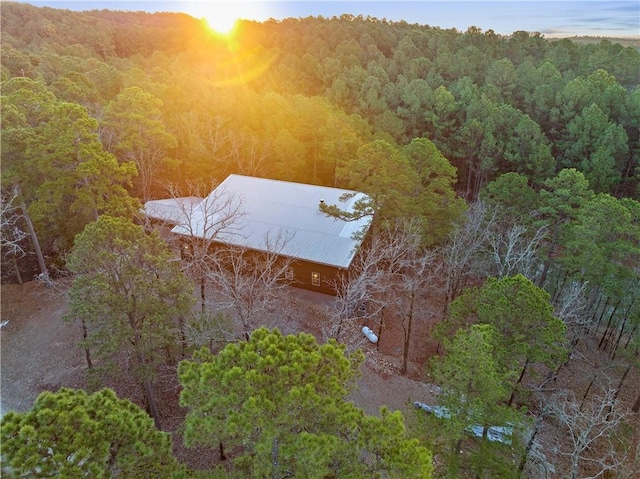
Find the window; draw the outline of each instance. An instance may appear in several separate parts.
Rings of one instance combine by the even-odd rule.
[[[311,275],[311,281],[313,286],[320,286],[320,274],[316,272],[312,272]]]
[[[181,247],[181,259],[185,260],[189,260],[193,259],[193,246],[190,244],[186,242],[182,242]]]

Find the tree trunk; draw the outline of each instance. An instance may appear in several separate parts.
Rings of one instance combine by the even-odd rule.
[[[531,436],[526,446],[518,468],[518,478],[521,478],[529,455],[533,447],[534,442],[536,437],[539,432],[542,421],[542,417],[538,416],[535,421],[534,428]]]
[[[594,335],[596,335],[600,327],[605,314],[607,309],[609,305],[610,298],[608,297],[607,297],[603,306],[602,312],[601,313],[596,324],[596,326],[594,331]],[[596,316],[597,314],[597,309],[595,312]]]
[[[92,369],[92,362],[89,347],[85,345],[84,349],[88,367],[88,369]],[[83,332],[83,339],[86,343],[86,341],[88,337],[88,332],[86,324],[84,320],[85,319],[81,319],[82,328]]]
[[[50,283],[50,279],[44,258],[33,224],[28,213],[27,207],[23,197],[19,186],[15,183],[14,187],[14,191],[17,197],[20,198],[20,206],[22,210],[24,219],[31,238],[32,244],[36,253],[37,258],[43,282]]]
[[[471,199],[476,199],[479,195],[480,190],[484,183],[485,171],[481,168],[480,164],[478,170],[476,177],[475,178],[473,194]]]
[[[465,197],[469,200],[471,195],[472,171],[471,162],[467,161],[466,165],[467,164],[466,187]]]
[[[401,369],[401,374],[406,374],[408,367],[408,359],[412,329],[413,314],[415,298],[415,293],[416,292],[412,291],[410,297],[410,303],[408,317],[408,322],[407,327],[404,332],[403,359]]]
[[[640,412],[640,391],[638,395],[638,396],[633,406],[632,405],[632,410],[635,414],[636,413]]]
[[[178,319],[179,331],[180,335],[181,347],[181,352],[180,354],[182,358],[184,358],[188,346],[187,344],[187,340],[186,335],[184,330],[185,328],[185,323],[184,316],[181,314]]]
[[[460,271],[456,271],[448,276],[454,276],[452,280],[448,281],[448,285],[445,289],[445,299],[443,307],[443,314],[447,316],[448,312],[450,303],[456,298],[461,290],[463,290],[466,285],[466,279],[467,271],[468,270],[464,269]]]
[[[620,343],[622,337],[624,333],[624,331],[628,317],[626,315],[620,327],[620,331],[616,340],[612,348],[612,351],[610,357],[612,360],[615,359],[616,353]]]
[[[628,366],[625,370],[623,374],[616,390],[612,399],[612,404],[615,404],[616,401],[620,391],[629,373],[632,368],[632,363],[630,362]]]
[[[17,261],[16,255],[12,255],[12,261],[14,268],[18,284],[21,285],[23,284],[23,280],[21,275]]]
[[[627,309],[624,314],[624,319],[622,324],[620,328],[620,332],[616,340],[612,349],[611,360],[615,359],[622,337],[624,334],[624,330],[634,304],[636,299],[633,297]],[[635,330],[635,325],[634,328]]]
[[[608,407],[609,413],[608,411],[607,420],[609,420],[618,396],[627,377],[629,373],[632,368],[632,362],[630,361],[629,365],[625,370],[617,387],[613,396],[611,403]]]
[[[141,387],[145,401],[147,413],[153,418],[155,426],[158,430],[161,430],[161,425],[159,415],[155,401],[151,383],[144,370],[146,365],[146,362],[140,348],[140,332],[136,330],[135,334],[134,347],[137,361],[143,372],[143,376],[139,378]]]
[[[586,399],[591,388],[595,381],[598,376],[597,374],[594,374],[581,400],[579,411],[582,411],[583,406]]]
[[[634,357],[629,359],[629,364],[623,375],[614,395],[613,402],[617,399],[619,392],[623,386],[624,382],[633,366],[634,361],[637,360],[637,359],[640,354],[640,350],[637,350],[634,356]]]
[[[378,341],[376,344],[376,349],[378,349],[379,351],[380,343],[380,339],[381,339],[384,322],[384,314],[385,310],[384,305],[381,309],[380,314],[381,314],[377,336],[378,336]]]
[[[603,296],[599,291],[599,287],[598,289],[597,296],[597,300],[591,300],[588,306],[588,311],[593,311],[591,314],[591,321],[588,328],[588,333],[594,335],[600,325],[596,323],[595,319],[601,303]],[[595,330],[592,331],[592,329],[595,325]],[[593,306],[595,302],[595,307]]]
[[[604,333],[603,334],[600,342],[598,346],[599,349],[606,349],[605,338],[608,338],[610,335],[610,329],[616,312],[621,301],[621,299],[619,299],[610,315],[608,323]]]
[[[576,479],[578,478],[579,470],[579,464],[580,454],[577,452],[575,452],[571,459],[572,464],[571,473],[570,479]]]
[[[147,407],[147,411],[149,415],[153,418],[155,427],[159,430],[161,430],[161,424],[155,400],[153,393],[151,382],[147,378],[143,378],[141,384]]]
[[[205,313],[206,295],[205,297],[206,290],[206,286],[205,279],[204,275],[203,275],[200,280],[200,289],[201,309],[201,314],[204,315]]]
[[[556,381],[556,380],[559,375],[561,370],[569,364],[570,358],[570,357],[562,363],[556,370],[551,372],[547,377],[549,382],[550,381]],[[576,340],[576,344],[577,346],[577,342]]]
[[[550,267],[551,261],[550,259],[546,259],[543,264],[543,269],[541,274],[538,280],[536,285],[540,288],[544,288],[544,284],[545,284],[548,273]]]
[[[529,362],[529,358],[527,358],[515,386],[514,387],[512,393],[508,402],[508,406],[509,408],[512,404],[514,399],[517,391],[517,387],[521,382],[524,376],[528,366]]]
[[[637,328],[638,324],[639,323],[635,323],[633,327],[628,336],[624,346],[624,349],[627,349],[632,338]]]
[[[160,431],[161,425],[160,420],[152,390],[151,384],[149,380],[144,378],[141,385],[144,397],[145,398],[146,412],[153,418],[155,427]]]
[[[556,283],[556,285],[552,301],[553,302],[557,301],[566,283],[567,278],[569,273],[565,270],[564,274],[562,276],[558,275],[558,280]],[[562,278],[561,282],[560,278]]]
[[[340,337],[342,326],[344,319],[342,314],[340,314],[336,331],[334,339],[338,342]]]
[[[560,222],[556,221],[554,225],[549,252],[543,266],[543,270],[537,284],[538,287],[544,289],[544,285],[546,281],[549,269],[551,265],[552,259],[556,251],[558,244],[558,239],[560,232]]]
[[[227,459],[227,457],[224,451],[224,447],[222,442],[219,442],[219,455],[220,461],[226,461]]]

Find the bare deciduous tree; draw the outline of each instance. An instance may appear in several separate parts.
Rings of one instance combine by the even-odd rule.
[[[411,338],[413,330],[414,320],[418,312],[418,301],[421,292],[425,290],[428,285],[433,283],[439,270],[439,266],[436,260],[436,253],[432,251],[423,251],[415,250],[413,254],[409,255],[405,260],[396,283],[398,295],[396,302],[401,320],[404,335],[403,342],[403,356],[401,368],[401,373],[406,374],[407,370]],[[424,311],[420,314],[425,315]]]
[[[487,242],[487,236],[496,220],[495,214],[490,214],[485,204],[481,200],[471,204],[467,212],[467,219],[455,228],[453,232],[449,235],[449,239],[440,250],[444,265],[445,293],[445,307],[460,294],[465,285],[470,274],[481,272],[485,273],[486,267],[481,262],[481,253]]]
[[[549,405],[545,399],[538,404],[538,412],[535,417],[529,428],[524,430],[524,437],[526,444],[518,468],[519,478],[523,477],[541,479],[550,479],[555,473],[555,467],[546,455],[543,443],[539,440],[538,436],[544,425],[544,421],[548,419],[549,411]]]
[[[563,392],[553,397],[549,403],[549,413],[567,433],[558,436],[558,453],[568,459],[568,463],[562,476],[572,478],[593,479],[604,476],[611,471],[620,470],[626,462],[629,448],[620,436],[620,429],[628,415],[615,406],[615,390],[609,389],[601,395],[594,396],[581,407],[572,392]]]
[[[11,259],[15,270],[18,283],[22,284],[22,280],[16,259],[26,256],[26,252],[22,249],[21,242],[29,235],[20,228],[21,215],[19,212],[19,207],[15,205],[18,196],[16,191],[3,189],[0,199],[0,247],[2,251],[2,255]]]
[[[244,214],[242,210],[242,200],[235,195],[222,191],[216,191],[215,183],[208,186],[193,184],[188,187],[189,195],[198,197],[204,196],[203,200],[197,203],[189,202],[178,202],[177,225],[176,229],[180,236],[181,255],[185,265],[185,273],[200,286],[200,293],[201,314],[205,314],[206,304],[206,286],[207,274],[212,269],[211,256],[211,242],[219,238],[222,234],[229,235],[239,235],[241,226],[240,222]],[[181,196],[176,186],[170,184],[169,191],[171,198],[177,199]]]
[[[237,166],[239,174],[252,176],[258,176],[263,169],[263,165],[269,154],[269,146],[255,135],[236,132],[236,136],[231,138],[231,149],[230,156]]]
[[[570,343],[572,351],[575,350],[579,340],[584,337],[591,323],[591,318],[588,313],[588,309],[586,293],[588,284],[587,282],[573,281],[562,289],[553,302],[554,308],[554,315],[562,320],[567,325],[567,336]]]
[[[269,153],[269,143],[261,140],[254,134],[248,130],[244,131],[232,128],[221,115],[195,115],[186,119],[185,127],[181,127],[182,134],[189,143],[194,145],[195,149],[202,158],[208,159],[212,162],[209,166],[213,172],[221,168],[226,169],[230,162],[235,164],[237,173],[252,176],[258,176],[263,170],[264,163]]]
[[[13,186],[13,199],[18,201],[21,212],[21,216],[24,220],[37,258],[39,267],[41,272],[38,278],[46,284],[51,284],[51,280],[49,274],[36,232],[32,222],[23,196],[19,185],[15,184]]]
[[[268,236],[264,238],[264,245],[261,251],[253,251],[231,246],[221,246],[214,248],[208,259],[211,265],[206,274],[207,279],[222,299],[215,304],[218,312],[232,312],[241,322],[245,337],[258,326],[258,320],[261,325],[268,325],[269,321],[276,318],[282,311],[282,306],[287,296],[289,280],[287,278],[293,260],[279,254],[292,238],[283,233],[279,233],[272,238]]]
[[[378,316],[381,312],[384,306],[379,300],[378,296],[384,289],[385,273],[381,266],[384,249],[383,243],[379,236],[373,239],[370,244],[358,250],[352,262],[349,272],[339,276],[332,285],[336,292],[336,301],[331,320],[323,328],[323,335],[326,339],[330,338],[349,343],[354,341],[345,341],[343,335],[346,323],[358,317],[364,321]]]
[[[218,163],[223,164],[229,159],[230,155],[231,131],[224,118],[220,115],[214,115],[212,116],[204,115],[200,117],[201,124],[204,125],[204,130],[196,143],[200,147],[202,155],[216,160]]]
[[[546,226],[539,227],[532,235],[527,227],[519,224],[513,224],[505,230],[499,227],[487,230],[488,251],[492,266],[490,274],[499,278],[521,274],[533,281],[540,263],[539,251],[541,244],[547,233]]]
[[[355,328],[344,328],[356,319],[365,323],[378,324],[377,335],[381,338],[386,311],[392,309],[395,317],[400,321],[404,334],[403,372],[406,372],[411,334],[418,307],[418,299],[426,284],[434,279],[436,253],[422,249],[420,231],[415,223],[401,221],[384,229],[358,251],[350,269],[350,273],[339,278],[334,285],[337,292],[337,305],[332,320],[324,331],[325,336],[349,343],[350,346],[355,346],[363,338],[358,333],[356,337],[345,337],[345,329],[353,332]]]
[[[514,220],[501,218],[498,209],[478,200],[470,205],[465,221],[457,226],[441,249],[444,268],[445,307],[459,295],[464,288],[469,277],[475,275],[483,277],[492,276],[500,278],[521,274],[534,281],[541,263],[539,252],[548,233],[546,225],[533,231]]]
[[[210,352],[215,353],[215,345],[222,345],[227,343],[234,337],[233,332],[233,322],[231,317],[222,313],[215,314],[207,311],[203,313],[195,314],[182,324],[182,333],[187,346],[194,346],[198,348],[205,346],[209,348]]]

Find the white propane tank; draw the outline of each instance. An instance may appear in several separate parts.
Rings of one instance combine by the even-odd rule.
[[[363,334],[368,338],[370,342],[374,343],[374,344],[378,342],[378,337],[369,327],[365,326],[362,329]]]

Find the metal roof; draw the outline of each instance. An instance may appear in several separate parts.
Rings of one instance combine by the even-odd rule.
[[[345,211],[352,211],[354,203],[359,199],[366,198],[365,194],[348,190],[238,175],[231,175],[194,209],[189,221],[175,225],[172,231],[178,234],[196,236],[224,243],[262,251],[270,250],[289,257],[342,268],[348,268],[362,239],[354,239],[354,234],[368,229],[372,218],[368,216],[354,221],[347,221],[327,216],[319,210],[320,201],[324,200],[327,205],[335,204]],[[224,229],[207,227],[214,223],[220,224],[235,207],[239,212],[232,224],[226,224]],[[342,203],[339,198],[347,192],[355,195],[347,201]],[[213,238],[210,230],[215,232]]]
[[[204,200],[199,197],[192,197],[173,198],[147,201],[144,206],[144,214],[149,218],[175,224],[186,221],[193,209]]]

